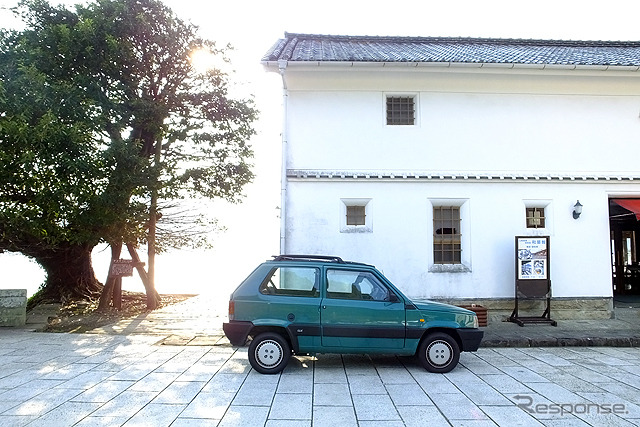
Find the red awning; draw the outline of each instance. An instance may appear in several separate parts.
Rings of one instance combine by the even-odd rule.
[[[632,212],[636,215],[636,219],[640,221],[640,199],[613,199],[614,202],[620,206]]]

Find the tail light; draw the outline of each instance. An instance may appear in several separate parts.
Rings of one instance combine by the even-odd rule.
[[[233,320],[234,319],[235,309],[235,302],[232,300],[229,301],[228,312],[229,320]]]

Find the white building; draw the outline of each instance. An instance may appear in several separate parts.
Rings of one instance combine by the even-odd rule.
[[[281,73],[284,92],[283,165],[281,253],[328,254],[376,265],[409,296],[484,304],[494,313],[509,314],[514,302],[515,262],[515,236],[550,236],[550,274],[553,295],[552,317],[610,317],[613,294],[634,291],[636,216],[611,200],[640,198],[640,42],[599,42],[437,38],[363,37],[285,34],[262,59],[266,70]],[[574,220],[574,206],[579,200],[583,213]]]

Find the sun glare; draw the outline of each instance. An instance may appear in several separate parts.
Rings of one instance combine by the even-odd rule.
[[[200,73],[204,73],[211,70],[215,68],[219,60],[209,49],[205,48],[198,48],[191,52],[190,56],[190,60],[193,67],[196,71]]]

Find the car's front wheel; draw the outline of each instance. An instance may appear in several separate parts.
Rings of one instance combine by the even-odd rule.
[[[459,345],[454,338],[447,334],[442,332],[437,332],[429,335],[421,342],[417,354],[419,360],[423,367],[430,372],[439,373],[446,373],[455,368],[458,363],[460,355]]]
[[[291,350],[287,341],[279,334],[270,332],[266,332],[256,336],[252,341],[249,347],[248,354],[249,361],[252,367],[257,371],[263,374],[275,374],[281,372],[286,366],[291,355]]]

